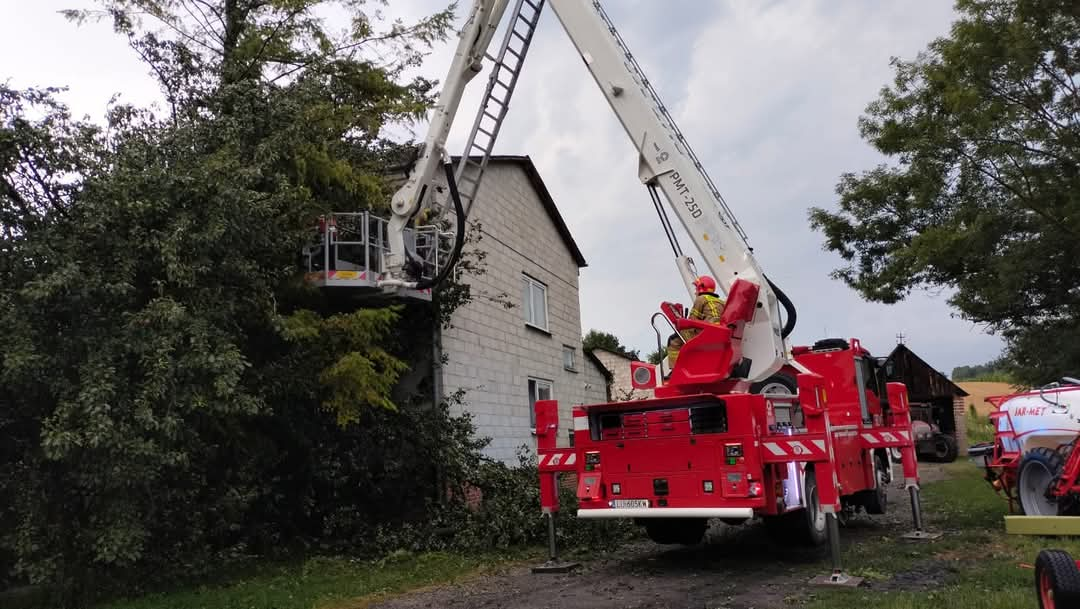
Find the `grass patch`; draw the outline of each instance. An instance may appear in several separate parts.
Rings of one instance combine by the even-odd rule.
[[[970,609],[1012,609],[1036,606],[1033,570],[1019,567],[1020,563],[1033,564],[1040,549],[1060,548],[1080,558],[1080,538],[1047,538],[1004,535],[1004,522],[1007,506],[981,477],[982,471],[969,462],[950,464],[952,479],[928,484],[923,488],[924,512],[931,529],[946,533],[941,540],[931,543],[908,543],[886,536],[851,545],[844,550],[844,565],[856,565],[851,574],[867,577],[875,589],[815,591],[807,604],[808,609],[831,609],[837,607],[856,606],[860,609],[939,609],[952,607]],[[909,582],[912,589],[881,590],[880,586],[913,570],[928,567],[942,575],[943,584],[920,588],[918,579]]]
[[[315,558],[296,565],[268,567],[253,575],[225,585],[192,587],[99,605],[98,609],[335,609],[341,607],[362,607],[375,598],[426,586],[462,580],[513,562],[534,558],[542,553],[536,548],[507,553],[467,556],[444,553],[428,553],[416,555],[400,553],[379,561],[361,561],[342,558]]]

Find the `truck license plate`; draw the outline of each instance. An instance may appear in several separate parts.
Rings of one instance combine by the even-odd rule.
[[[612,500],[612,508],[645,508],[649,507],[649,500],[645,499],[623,499],[619,500]]]

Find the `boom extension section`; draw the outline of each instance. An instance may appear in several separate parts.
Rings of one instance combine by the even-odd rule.
[[[548,0],[571,41],[637,150],[641,183],[662,192],[668,205],[680,221],[700,255],[700,261],[726,294],[737,280],[753,283],[759,290],[753,314],[742,335],[742,352],[746,364],[740,371],[743,377],[754,382],[768,378],[788,360],[785,334],[781,327],[777,295],[753,256],[742,229],[598,1],[583,0]],[[388,276],[379,285],[390,288],[416,288],[417,282],[405,272],[410,253],[405,250],[404,230],[421,207],[446,205],[429,201],[437,190],[434,182],[438,165],[446,161],[446,141],[466,84],[478,73],[487,48],[506,8],[507,0],[475,0],[442,91],[422,153],[405,184],[394,196],[389,231]],[[487,97],[475,125],[479,125],[485,115],[498,119],[490,130],[481,129],[488,137],[486,146],[474,147],[475,127],[462,163],[467,164],[476,147],[490,154],[544,0],[517,0],[503,45],[498,54]],[[691,257],[677,256],[678,270],[691,294],[697,271]],[[509,61],[507,47],[516,36],[525,44]],[[523,20],[528,26],[524,35],[516,29]],[[504,97],[492,97],[501,82]],[[477,165],[481,173],[485,155]]]

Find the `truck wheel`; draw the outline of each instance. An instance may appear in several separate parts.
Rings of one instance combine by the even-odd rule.
[[[887,490],[889,478],[888,465],[887,460],[883,454],[874,454],[874,463],[875,487],[861,492],[863,506],[867,513],[876,515],[885,514],[887,510]]]
[[[774,541],[784,544],[794,544],[810,546],[819,546],[827,542],[826,514],[821,510],[814,471],[810,470],[806,473],[804,485],[804,496],[807,504],[806,508],[783,514],[764,517],[764,523],[767,531]]]
[[[958,455],[956,440],[951,436],[941,433],[935,433],[931,441],[933,450],[932,457],[935,462],[944,463],[950,463],[955,461]]]
[[[783,372],[779,372],[764,380],[751,385],[750,393],[754,394],[769,393],[793,395],[797,394],[798,388],[797,381],[793,375]]]
[[[708,521],[704,519],[684,518],[663,518],[659,519],[644,519],[646,533],[651,540],[659,544],[670,544],[695,545],[700,542],[707,528]]]
[[[1021,510],[1024,515],[1037,516],[1059,515],[1058,500],[1046,497],[1047,490],[1060,474],[1063,468],[1063,459],[1060,453],[1045,447],[1037,447],[1026,452],[1021,459],[1018,471],[1017,486]]]
[[[816,472],[808,471],[805,478],[805,497],[807,497],[807,508],[803,512],[803,524],[801,534],[802,540],[806,545],[819,546],[827,542],[826,514],[821,508],[818,492],[818,485],[816,481]]]
[[[1066,552],[1059,550],[1041,550],[1037,557],[1035,568],[1035,582],[1039,600],[1039,609],[1056,609],[1080,606],[1080,570],[1072,557]]]

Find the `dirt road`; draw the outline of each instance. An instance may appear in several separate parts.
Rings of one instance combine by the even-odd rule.
[[[430,589],[390,599],[372,606],[379,609],[417,609],[421,608],[476,609],[514,608],[529,609],[629,609],[633,608],[754,609],[787,608],[809,599],[814,590],[804,585],[811,576],[828,573],[828,554],[822,549],[797,549],[774,545],[760,525],[732,527],[717,523],[709,533],[708,542],[695,547],[660,546],[647,541],[630,544],[607,557],[590,561],[570,575],[533,575],[527,566],[516,567],[463,584]],[[910,525],[910,509],[904,491],[894,488],[890,490],[890,514],[884,517],[859,516],[840,531],[843,544],[905,532]],[[927,564],[919,573],[900,574],[887,581],[874,582],[871,586],[892,589],[933,586],[937,570]],[[924,481],[943,478],[941,467],[925,468]]]

